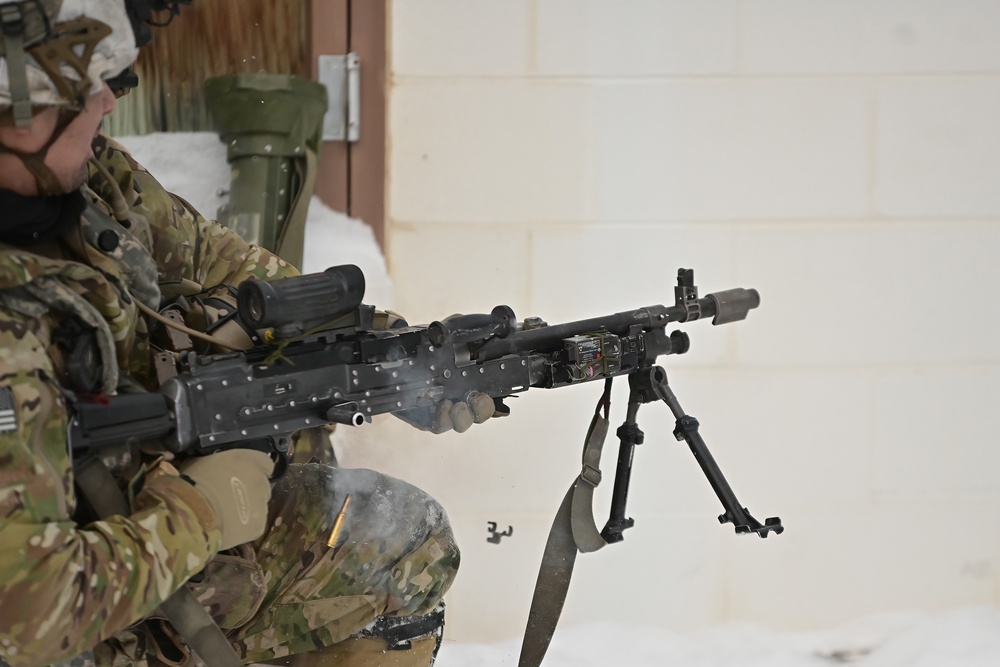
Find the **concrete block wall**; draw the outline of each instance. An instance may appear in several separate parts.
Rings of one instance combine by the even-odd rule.
[[[623,543],[579,558],[563,621],[616,620],[682,629],[743,618],[785,629],[817,628],[882,611],[1000,603],[1000,426],[993,413],[1000,390],[1000,321],[994,303],[1000,278],[1000,4],[989,0],[628,0],[393,0],[391,7],[390,141],[387,240],[398,308],[417,323],[509,303],[519,316],[538,315],[553,323],[670,301],[677,267],[693,267],[703,293],[738,286],[760,289],[763,305],[744,322],[717,328],[691,323],[692,352],[663,360],[682,405],[701,420],[703,434],[742,502],[759,518],[779,513],[788,529],[776,539],[737,537],[714,520],[721,509],[688,450],[673,440],[666,407],[647,406],[638,414],[647,440],[638,450],[628,513],[637,521]],[[449,635],[459,641],[504,639],[521,633],[548,525],[578,467],[580,448],[600,387],[588,385],[557,392],[533,391],[512,402],[513,416],[457,436],[422,436],[388,419],[341,442],[345,463],[377,465],[427,488],[446,505],[464,549],[463,570],[452,592]],[[597,521],[604,523],[617,443],[608,441]],[[500,545],[486,543],[488,520],[515,529]],[[626,394],[619,387],[612,423],[622,420]]]

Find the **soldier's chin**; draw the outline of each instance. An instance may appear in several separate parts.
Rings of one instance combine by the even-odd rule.
[[[67,194],[75,191],[82,187],[89,179],[89,173],[87,164],[85,163],[73,174],[64,178],[58,178],[64,193]]]

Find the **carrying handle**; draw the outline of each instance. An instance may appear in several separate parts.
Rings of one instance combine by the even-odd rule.
[[[441,321],[436,321],[430,324],[427,329],[427,335],[432,344],[439,346],[450,343],[469,343],[483,341],[489,338],[506,338],[516,330],[516,321],[514,313],[510,307],[505,305],[499,305],[493,309],[490,314],[476,314],[454,315]]]

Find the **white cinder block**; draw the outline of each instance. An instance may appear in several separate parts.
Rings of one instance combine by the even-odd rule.
[[[869,205],[867,89],[859,83],[763,81],[734,86],[716,82],[653,82],[591,86],[587,84],[496,81],[456,84],[441,82],[399,85],[393,102],[391,169],[390,203],[393,218],[403,221],[514,221],[537,222],[817,217],[824,218],[862,215]]]
[[[396,292],[396,309],[414,323],[427,323],[455,313],[488,312],[498,303],[507,303],[516,309],[528,302],[529,278],[520,261],[529,253],[529,231],[512,225],[416,225],[392,224],[390,235],[389,260]]]
[[[395,77],[476,75],[489,76],[523,74],[527,69],[529,29],[532,19],[528,12],[528,0],[509,0],[502,2],[487,0],[396,0],[391,3],[392,72]]]
[[[762,303],[736,339],[741,358],[748,363],[778,366],[941,365],[1000,361],[994,333],[1000,328],[1000,315],[986,305],[992,302],[1000,274],[994,255],[1000,244],[1000,223],[844,223],[840,224],[751,226],[738,233],[734,255],[739,275],[760,290]]]
[[[982,503],[942,502],[914,502],[849,514],[842,512],[812,512],[772,541],[740,540],[728,544],[731,577],[728,589],[732,616],[799,629],[814,629],[883,611],[948,608],[954,606],[991,604],[995,577],[1000,567],[1000,521],[984,511]]]
[[[683,0],[634,0],[611,7],[601,0],[543,0],[537,3],[537,74],[563,76],[631,77],[696,74],[726,74],[734,71],[736,52],[736,0],[719,0],[708,2],[690,2]]]
[[[1000,25],[1000,3],[980,0],[881,0],[827,0],[808,2],[793,0],[756,0],[742,3],[739,70],[746,74],[830,74],[1000,72],[1000,43],[996,38]]]
[[[733,284],[732,245],[733,230],[732,226],[697,223],[636,223],[620,222],[541,226],[531,231],[530,273],[534,287],[533,305],[537,313],[550,321],[586,318],[656,304],[673,305],[677,273],[680,268],[693,269],[702,294],[738,286]],[[567,289],[537,289],[538,287],[558,285],[561,281]]]
[[[726,604],[726,595],[724,573],[726,569],[724,543],[736,539],[711,518],[664,512],[646,514],[636,518],[636,525],[624,533],[624,540],[592,554],[579,554],[564,612],[566,628],[582,623],[613,622],[620,626],[664,626],[682,630],[700,627],[721,620]]]
[[[581,219],[593,207],[586,187],[592,180],[591,125],[591,90],[585,85],[503,81],[446,81],[405,83],[395,87],[390,112],[391,143],[389,201],[392,218],[406,222],[428,221],[453,222],[563,221]]]
[[[601,220],[825,218],[863,215],[867,209],[869,184],[868,91],[862,83],[842,81],[812,82],[759,80],[750,82],[640,82],[601,86],[597,90],[595,153],[597,214]]]
[[[959,499],[995,504],[1000,498],[994,473],[1000,464],[1000,424],[992,416],[1000,389],[1000,363],[967,366],[903,369],[880,373],[875,382],[875,437],[871,475],[876,497],[882,502],[906,503],[926,498],[942,502],[954,502]]]
[[[732,229],[723,225],[696,224],[615,223],[604,224],[548,225],[532,230],[529,274],[533,277],[532,310],[518,315],[536,315],[553,324],[590,318],[658,304],[674,305],[678,268],[695,269],[695,280],[703,296],[710,292],[748,285],[736,285],[732,270]],[[679,363],[715,364],[729,361],[731,327],[713,328],[706,321],[682,327],[692,335],[692,350],[683,357],[674,357]],[[554,286],[550,289],[537,289],[541,286]]]
[[[1000,180],[1000,128],[996,121],[1000,114],[1000,77],[974,79],[908,80],[888,82],[881,85],[878,97],[876,175],[876,204],[879,214],[890,217],[1000,217],[1000,190],[995,186]]]
[[[1000,598],[1000,521],[988,512],[1000,497],[993,475],[1000,462],[992,400],[1000,393],[1000,317],[993,307],[1000,243],[1000,40],[1000,4],[976,0],[664,1],[524,0],[513,2],[402,0],[393,4],[394,78],[390,108],[389,260],[401,310],[417,323],[459,312],[486,312],[500,302],[555,324],[672,300],[677,268],[693,268],[702,294],[732,287],[756,287],[763,301],[746,321],[715,328],[703,321],[683,325],[693,341],[690,354],[660,360],[683,407],[701,421],[701,432],[738,497],[759,520],[779,514],[787,531],[766,541],[734,535],[714,520],[722,509],[686,445],[673,439],[673,416],[660,404],[643,406],[638,419],[647,441],[636,451],[628,513],[637,521],[623,543],[579,559],[563,622],[619,620],[681,629],[741,618],[785,628],[814,628],[885,610],[996,603]],[[451,594],[450,640],[495,642],[521,633],[545,536],[562,495],[579,471],[582,441],[602,386],[589,383],[555,392],[536,388],[509,402],[513,415],[456,435],[424,435],[391,418],[338,436],[342,464],[371,466],[412,481],[439,499],[449,511],[464,552],[463,571]],[[617,380],[596,513],[599,528],[606,517],[628,384]],[[486,542],[488,521],[515,529],[499,546]],[[641,590],[608,572],[647,572]]]
[[[759,521],[776,514],[794,525],[812,511],[851,513],[869,505],[872,497],[872,455],[875,413],[873,373],[860,369],[813,369],[759,370],[743,367],[722,369],[680,368],[673,372],[669,356],[664,364],[671,378],[671,386],[686,411],[700,420],[702,435],[738,497]],[[691,464],[687,474],[696,477],[696,494],[710,499],[707,505],[721,513],[721,508],[684,443],[668,444],[671,425],[657,426],[658,439],[665,446],[681,448]],[[657,404],[642,411],[667,411]],[[688,467],[688,461],[680,460],[671,465]]]

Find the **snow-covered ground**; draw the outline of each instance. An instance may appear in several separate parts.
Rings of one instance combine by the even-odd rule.
[[[543,664],[547,667],[811,667],[852,663],[864,667],[1000,667],[1000,609],[976,608],[934,613],[919,611],[894,613],[858,620],[836,629],[809,633],[778,632],[747,623],[725,625],[704,631],[683,634],[613,622],[614,610],[608,610],[608,623],[559,628]],[[210,133],[177,134],[119,138],[164,186],[184,197],[210,218],[225,201],[224,191],[230,181],[224,146]],[[303,271],[309,272],[344,263],[355,263],[364,270],[369,285],[365,301],[380,307],[392,307],[393,294],[383,258],[370,229],[361,222],[331,210],[314,198],[310,207]],[[445,642],[436,667],[480,667],[517,664],[519,641],[479,645]]]
[[[864,667],[1000,667],[1000,610],[993,608],[972,608],[934,614],[922,612],[887,614],[856,621],[829,631],[809,633],[777,632],[747,623],[731,624],[695,633],[681,634],[650,628],[631,627],[612,622],[557,630],[543,665],[549,667],[817,667],[846,664]],[[517,665],[519,641],[493,645],[462,645],[445,642],[435,667],[488,667],[498,665]]]

